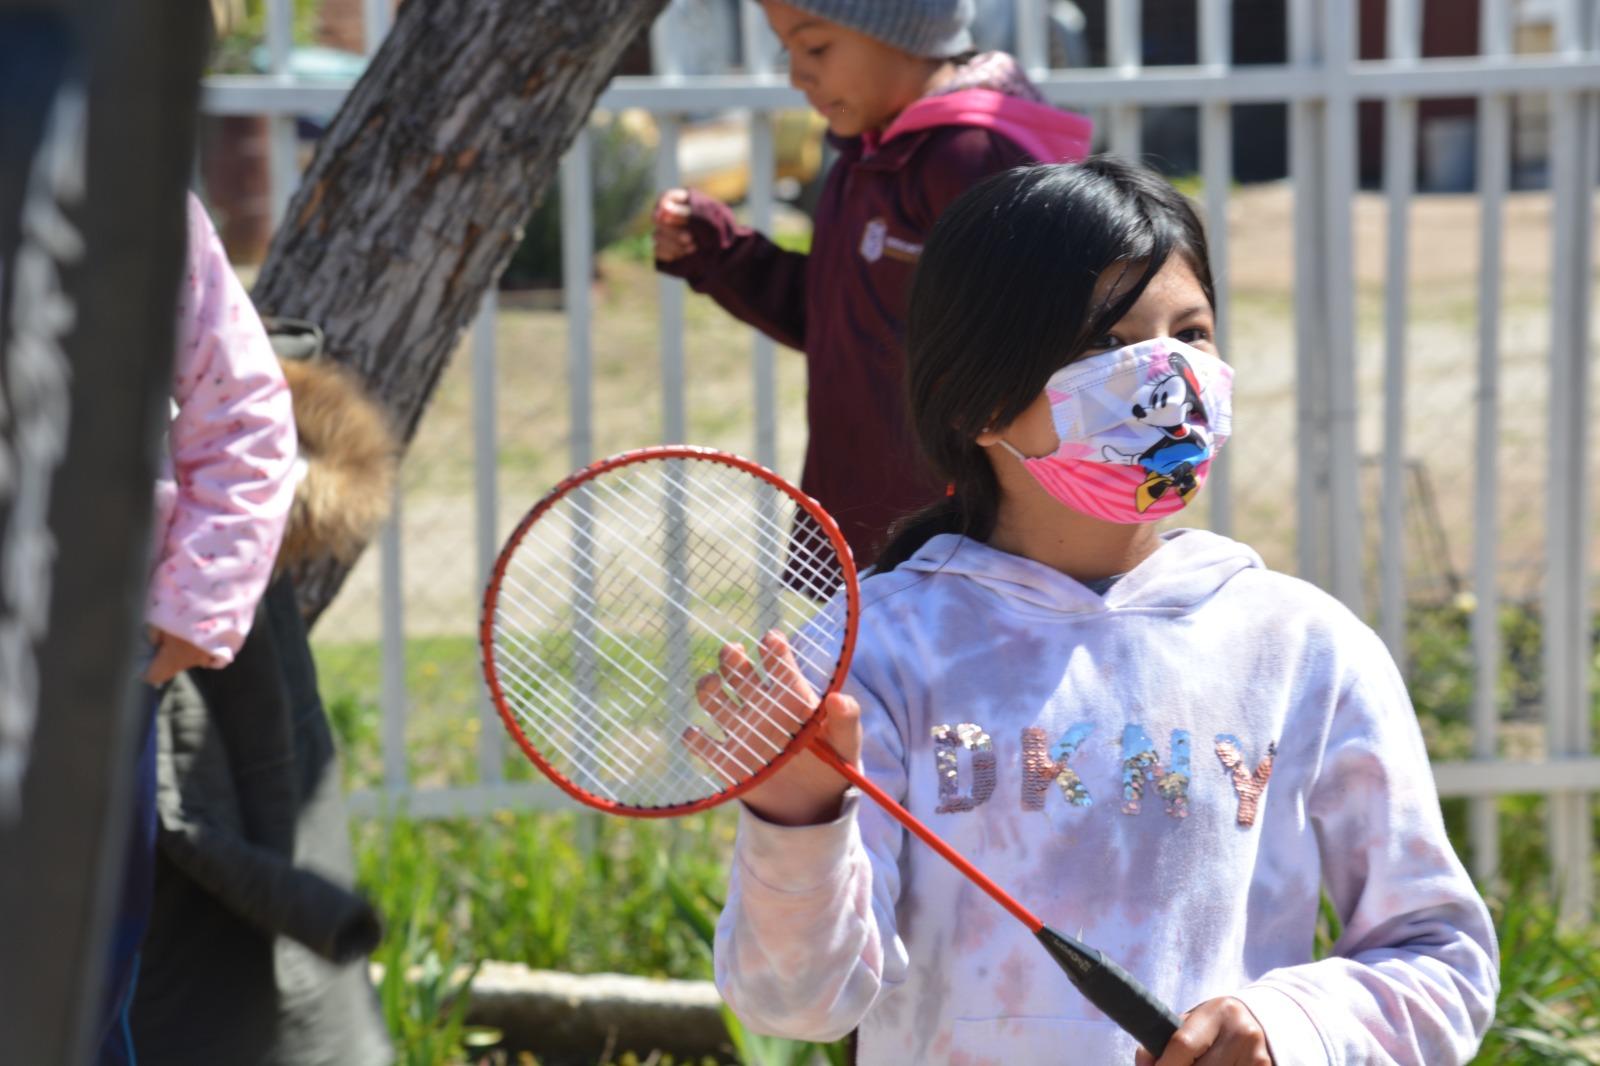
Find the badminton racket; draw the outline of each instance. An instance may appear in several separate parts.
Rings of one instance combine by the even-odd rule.
[[[839,755],[818,735],[823,697],[840,689],[846,677],[861,613],[859,586],[851,554],[835,522],[816,502],[767,469],[734,455],[691,446],[665,446],[629,452],[590,465],[562,481],[524,516],[499,554],[485,595],[480,633],[486,681],[495,706],[518,746],[551,781],[577,800],[609,813],[639,817],[677,816],[714,807],[754,788],[801,751],[809,750],[949,862],[1031,931],[1085,997],[1157,1057],[1179,1025],[1177,1016],[1103,953],[1046,925]],[[773,631],[787,636],[790,656],[768,657],[763,672],[719,694],[696,691],[697,683],[714,684],[724,644],[758,645]]]

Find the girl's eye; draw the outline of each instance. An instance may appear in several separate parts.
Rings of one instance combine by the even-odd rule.
[[[821,58],[828,49],[830,45],[825,44],[806,49],[806,53],[810,58],[817,59]]]
[[[1193,345],[1210,341],[1212,338],[1209,330],[1201,326],[1179,331],[1175,338],[1187,344]]]
[[[1114,334],[1105,334],[1090,340],[1087,346],[1088,351],[1097,351],[1113,349],[1123,346]]]

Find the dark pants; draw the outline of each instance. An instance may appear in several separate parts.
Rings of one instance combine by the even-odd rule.
[[[130,813],[132,818],[112,938],[98,1066],[135,1066],[128,1015],[138,971],[139,951],[150,917],[153,890],[156,829],[156,740],[154,711],[160,692],[143,685],[146,698],[140,710],[142,718],[141,739]]]

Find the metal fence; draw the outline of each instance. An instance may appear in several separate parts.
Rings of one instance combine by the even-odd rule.
[[[1253,342],[1282,329],[1284,391],[1271,403],[1240,396],[1240,428],[1272,446],[1221,457],[1208,490],[1210,526],[1246,539],[1284,537],[1278,564],[1322,585],[1373,621],[1402,661],[1417,572],[1445,550],[1411,531],[1419,506],[1452,509],[1440,528],[1470,549],[1453,592],[1470,611],[1472,757],[1433,765],[1442,795],[1469,798],[1473,868],[1486,881],[1499,868],[1497,796],[1534,793],[1546,797],[1550,853],[1567,909],[1588,914],[1592,899],[1594,800],[1600,773],[1592,736],[1595,586],[1593,376],[1594,200],[1600,134],[1600,10],[1592,0],[1548,3],[1554,50],[1513,55],[1513,0],[1482,0],[1479,55],[1422,59],[1420,0],[1391,1],[1386,11],[1386,59],[1358,59],[1356,5],[1338,0],[1286,0],[1287,63],[1234,66],[1229,0],[1196,0],[1198,65],[1142,67],[1140,0],[1107,0],[1106,67],[1047,70],[1043,0],[1015,0],[1018,56],[1052,103],[1098,114],[1112,152],[1139,155],[1142,109],[1178,106],[1197,112],[1200,199],[1211,225],[1221,351],[1239,355],[1229,208],[1234,199],[1230,118],[1237,104],[1277,103],[1288,107],[1292,298],[1280,319],[1252,333]],[[443,631],[470,638],[473,605],[516,498],[529,504],[545,486],[514,481],[502,465],[502,419],[524,417],[500,385],[512,353],[496,350],[496,299],[491,295],[469,339],[471,455],[455,440],[457,467],[470,470],[471,527],[452,504],[449,526],[433,531],[413,511],[441,507],[413,472],[429,458],[413,450],[398,513],[385,529],[363,598],[360,571],[345,595],[360,611],[375,607],[383,786],[352,797],[364,813],[402,806],[415,815],[479,814],[498,807],[560,806],[559,795],[507,761],[500,728],[473,680],[445,689],[479,706],[468,725],[476,758],[461,778],[419,785],[408,751],[408,717],[428,697],[418,676],[418,638]],[[774,222],[774,115],[804,103],[763,58],[773,54],[762,18],[748,1],[742,22],[747,71],[687,76],[674,64],[676,4],[653,31],[656,77],[615,79],[599,103],[604,111],[648,111],[658,131],[657,186],[679,183],[679,140],[687,116],[738,110],[749,131],[749,219],[764,230]],[[1477,274],[1458,339],[1418,343],[1411,299],[1419,101],[1448,98],[1476,100]],[[567,466],[596,458],[591,134],[583,134],[562,163]],[[208,79],[203,105],[210,114],[271,114],[274,198],[280,213],[296,181],[295,115],[333,112],[349,85],[305,82],[290,76],[290,0],[271,0],[267,39],[273,74]],[[1538,195],[1549,220],[1548,287],[1534,307],[1506,302],[1507,215],[1514,105],[1548,101],[1548,190]],[[1506,530],[1515,530],[1527,598],[1542,627],[1536,758],[1503,758],[1502,614],[1507,602]],[[1381,325],[1364,341],[1356,243],[1358,103],[1376,100],[1384,112]],[[682,441],[691,430],[687,407],[700,383],[687,371],[685,288],[665,278],[657,286],[660,439]],[[781,468],[780,358],[771,341],[752,335],[749,368],[750,439],[739,450]],[[382,40],[390,10],[384,0],[365,0],[369,50]],[[407,583],[418,560],[451,579]],[[1424,405],[1444,378],[1453,390],[1442,412]],[[1419,389],[1417,357],[1438,348],[1453,362],[1430,362]],[[1452,434],[1442,454],[1421,444]],[[430,626],[429,610],[453,621]]]

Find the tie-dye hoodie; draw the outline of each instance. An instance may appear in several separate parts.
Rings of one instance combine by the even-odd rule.
[[[1049,924],[1106,951],[1179,1012],[1219,995],[1241,998],[1265,1029],[1278,1066],[1387,1063],[1434,1066],[1468,1061],[1493,1014],[1498,952],[1487,911],[1449,845],[1415,715],[1400,677],[1382,642],[1339,603],[1308,584],[1266,569],[1250,548],[1204,531],[1179,531],[1102,597],[1051,568],[961,537],[938,535],[895,571],[865,579],[860,635],[847,688],[864,707],[866,773]],[[757,1031],[830,1040],[859,1026],[861,1064],[1131,1064],[1135,1044],[1082,999],[1026,929],[871,803],[851,797],[835,823],[782,829],[742,810],[730,894],[716,934],[716,981],[733,1010]],[[1326,887],[1344,928],[1328,959],[1310,961],[1321,888]]]

